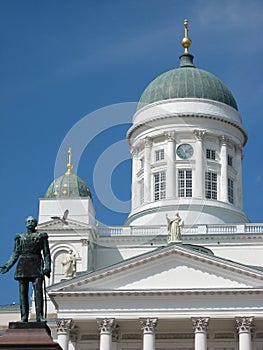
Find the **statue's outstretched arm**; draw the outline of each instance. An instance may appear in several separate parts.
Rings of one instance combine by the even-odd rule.
[[[9,271],[12,267],[17,261],[20,255],[20,242],[19,235],[16,235],[15,240],[15,244],[13,252],[11,256],[7,262],[2,266],[0,272],[3,274]]]

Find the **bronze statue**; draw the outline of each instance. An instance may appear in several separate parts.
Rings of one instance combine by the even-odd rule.
[[[1,267],[0,272],[4,273],[8,272],[13,265],[19,260],[17,266],[14,278],[19,281],[20,304],[21,322],[28,322],[29,308],[28,294],[29,282],[32,282],[35,296],[36,320],[38,322],[44,322],[45,320],[43,313],[43,286],[44,276],[50,277],[51,267],[51,261],[47,233],[36,231],[37,220],[30,215],[26,220],[27,233],[21,234],[17,234],[15,237],[15,244],[13,252],[9,260]]]

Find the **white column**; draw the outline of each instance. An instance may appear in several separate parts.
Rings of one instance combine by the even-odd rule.
[[[146,202],[146,203],[151,201],[151,147],[152,143],[149,137],[147,137],[143,140],[144,146],[144,202]]]
[[[72,326],[72,319],[59,319],[55,322],[57,323],[57,327],[58,343],[61,347],[64,350],[68,350],[69,340],[69,333]]]
[[[200,317],[198,318],[192,318],[193,326],[195,334],[195,350],[206,350],[207,348],[207,332],[209,320],[209,318],[206,318]]]
[[[195,154],[195,169],[194,180],[193,193],[193,197],[198,198],[203,198],[205,197],[204,188],[205,181],[204,174],[205,156],[203,150],[203,139],[206,132],[205,130],[194,130],[194,133],[196,137],[197,143],[196,141]]]
[[[137,178],[137,174],[139,170],[139,169],[138,150],[136,148],[132,148],[131,150],[132,158],[132,210],[138,206],[139,204],[139,199],[140,193]]]
[[[252,350],[252,347],[251,334],[254,322],[254,317],[237,317],[236,319],[236,323],[239,336],[239,350]]]
[[[168,132],[170,133],[166,133],[167,141],[167,192],[167,198],[175,198],[176,196],[176,187],[175,166],[175,141],[174,132]]]
[[[112,348],[112,332],[114,327],[115,321],[114,317],[110,319],[106,318],[104,319],[97,319],[97,323],[99,324],[100,338],[100,350],[111,350]]]
[[[143,329],[143,350],[155,350],[155,329],[157,325],[158,319],[156,318],[142,318],[140,319],[141,327],[142,331]]]
[[[220,137],[221,145],[221,168],[220,191],[220,200],[224,202],[228,202],[228,171],[227,148],[227,144],[229,141],[229,140],[226,136],[222,136]]]
[[[242,209],[243,205],[243,200],[242,181],[242,158],[243,160],[242,151],[242,147],[237,145],[235,147],[235,155],[234,162],[233,164],[237,174],[237,178],[235,190],[236,195],[237,199],[235,203],[238,207]]]

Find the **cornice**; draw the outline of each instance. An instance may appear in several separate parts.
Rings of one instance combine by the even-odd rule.
[[[67,220],[68,224],[64,224],[59,220],[54,220],[50,221],[44,222],[40,224],[35,228],[39,231],[44,231],[42,230],[49,231],[71,231],[75,229],[81,230],[85,230],[89,229],[89,230],[94,228],[94,226],[88,224],[80,223],[77,221],[71,220]]]
[[[58,296],[61,297],[84,297],[88,296],[93,297],[110,296],[117,297],[122,296],[126,297],[135,296],[192,296],[202,296],[202,295],[206,296],[211,295],[211,296],[228,295],[263,295],[263,288],[250,288],[252,289],[246,288],[212,289],[209,289],[183,289],[173,290],[166,289],[162,290],[158,289],[154,290],[153,289],[149,290],[108,290],[86,291],[49,291],[48,294],[54,297]]]
[[[247,234],[249,233],[216,233],[212,234],[194,233],[182,233],[183,243],[192,242],[196,243],[205,241],[207,246],[208,241],[219,243],[230,243],[236,246],[240,243],[243,247],[243,240],[247,246],[257,246],[259,241],[263,241],[263,233]],[[107,243],[110,244],[109,248],[111,248],[112,244],[116,244],[120,247],[130,247],[130,244],[134,245],[134,242],[141,243],[141,242],[148,243],[149,247],[152,241],[157,239],[159,243],[154,246],[156,247],[163,246],[167,244],[167,232],[161,232],[157,235],[155,234],[144,236],[146,235],[136,236],[125,236],[125,242],[123,241],[124,235],[120,236],[106,237],[98,237],[97,244],[99,246],[103,246]]]
[[[211,114],[199,113],[201,114],[194,112],[196,113],[165,113],[155,117],[153,117],[146,121],[140,122],[135,124],[129,129],[127,133],[127,136],[128,142],[131,137],[132,133],[137,129],[146,124],[150,122],[177,117],[181,118],[188,117],[197,118],[201,118],[219,121],[235,127],[243,134],[244,138],[244,142],[243,146],[246,144],[248,136],[244,128],[243,128],[237,123],[228,119],[223,116],[216,116]]]

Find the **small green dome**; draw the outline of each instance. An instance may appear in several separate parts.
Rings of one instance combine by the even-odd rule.
[[[214,75],[204,70],[196,68],[193,64],[193,56],[189,54],[183,54],[180,58],[180,66],[164,73],[159,76],[150,83],[144,91],[138,103],[137,110],[149,104],[159,101],[177,98],[196,98],[207,99],[221,102],[234,108],[237,110],[237,104],[231,92],[221,80]]]
[[[57,178],[51,183],[46,192],[45,197],[46,198],[58,198],[79,197],[90,197],[91,199],[91,194],[90,190],[85,182],[79,177],[73,173],[67,173]]]

